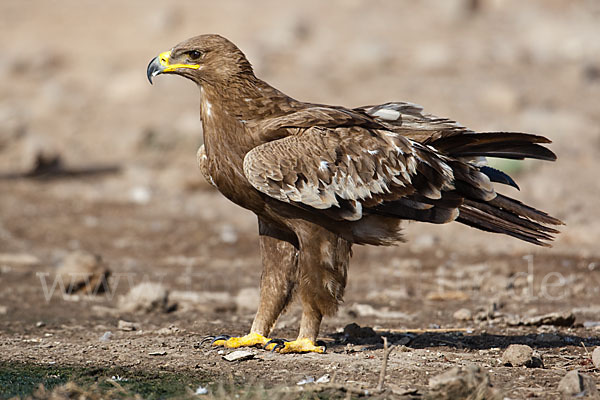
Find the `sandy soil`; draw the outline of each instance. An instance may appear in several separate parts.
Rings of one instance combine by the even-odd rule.
[[[307,376],[317,378],[326,374],[345,385],[375,388],[382,360],[381,334],[396,344],[387,369],[388,396],[419,397],[427,393],[429,378],[452,367],[474,363],[489,373],[492,383],[509,398],[558,397],[558,382],[566,372],[576,368],[597,380],[600,376],[586,353],[600,344],[594,322],[600,321],[600,251],[598,156],[600,149],[600,7],[594,1],[429,1],[417,2],[305,1],[282,6],[276,1],[241,2],[69,1],[5,1],[0,4],[2,62],[0,68],[0,364],[118,367],[135,376],[135,371],[169,371],[192,376],[205,383],[225,381],[232,374],[237,382],[291,387]],[[278,355],[256,349],[255,359],[229,364],[215,348],[198,344],[205,335],[246,333],[253,318],[260,268],[255,217],[224,199],[203,182],[195,165],[195,150],[202,141],[197,90],[187,82],[172,77],[158,78],[153,87],[146,83],[145,68],[149,59],[187,37],[204,32],[222,33],[243,48],[260,76],[297,99],[354,106],[400,100],[423,104],[430,113],[451,117],[476,130],[510,130],[540,133],[552,139],[558,163],[507,164],[523,190],[504,189],[505,193],[544,209],[567,222],[552,249],[543,249],[459,226],[406,225],[407,243],[393,248],[355,247],[346,300],[337,315],[324,321],[321,336],[329,345],[326,355]],[[108,293],[68,295],[50,289],[65,258],[78,249],[100,255],[112,273]],[[500,360],[503,350],[511,343],[529,344],[543,356],[544,368],[506,367]],[[149,312],[135,310],[125,295],[143,281],[159,283],[169,294]],[[514,326],[514,322],[552,312],[573,313],[577,321],[571,326]],[[69,174],[28,178],[38,156],[59,157]],[[299,308],[292,308],[279,322],[274,336],[294,338],[299,320]],[[343,328],[352,323],[376,330],[356,332]],[[463,320],[453,316],[458,309],[468,309],[472,316]],[[119,319],[136,324],[130,332],[118,328]],[[458,333],[435,332],[437,328],[458,329]],[[108,330],[113,334],[107,341],[99,340]],[[88,172],[109,167],[103,174]]]

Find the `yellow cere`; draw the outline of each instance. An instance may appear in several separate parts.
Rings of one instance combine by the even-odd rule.
[[[169,72],[174,71],[179,68],[199,69],[200,66],[196,64],[170,64],[169,60],[170,60],[171,51],[165,51],[167,52],[160,53],[158,57],[161,65],[165,68],[163,72]]]

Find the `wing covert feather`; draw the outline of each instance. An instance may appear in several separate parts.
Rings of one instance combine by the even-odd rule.
[[[253,187],[273,198],[286,202],[328,211],[334,217],[347,220],[357,220],[361,218],[363,208],[372,207],[416,193],[435,199],[441,198],[441,189],[452,189],[453,171],[434,151],[393,132],[355,127],[334,129],[314,127],[297,134],[263,144],[248,152],[244,160],[244,173]]]

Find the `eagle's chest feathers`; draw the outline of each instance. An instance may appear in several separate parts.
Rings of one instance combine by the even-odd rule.
[[[201,114],[203,125],[205,148],[205,158],[201,161],[205,164],[200,166],[210,183],[217,187],[220,192],[232,201],[246,208],[254,209],[253,203],[259,202],[258,194],[245,177],[243,170],[243,159],[247,152],[253,147],[248,141],[243,123],[232,117],[217,104],[212,103],[204,98],[201,102]]]

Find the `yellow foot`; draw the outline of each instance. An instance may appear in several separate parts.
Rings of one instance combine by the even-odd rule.
[[[302,339],[298,339],[294,341],[287,341],[273,340],[265,346],[265,349],[279,352],[280,353],[303,353],[308,352],[325,353],[326,347],[324,346],[317,346],[313,341],[309,339],[304,338]]]
[[[242,337],[229,337],[224,335],[215,337],[212,341],[211,345],[218,346],[222,346],[228,348],[250,347],[255,346],[264,346],[271,340],[257,333],[251,333]]]

